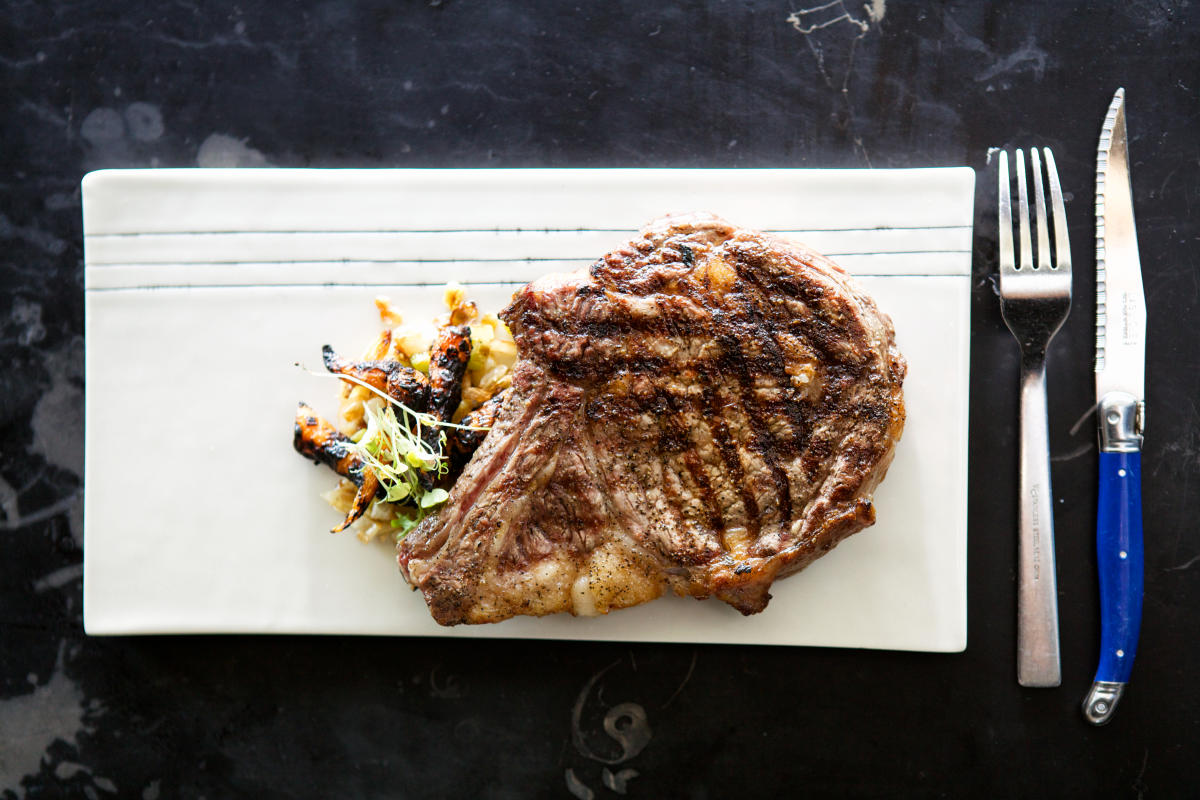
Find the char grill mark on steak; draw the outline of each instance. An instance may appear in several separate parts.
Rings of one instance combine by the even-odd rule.
[[[758,508],[752,492],[746,481],[735,441],[729,430],[723,406],[719,401],[720,389],[716,372],[710,368],[704,368],[701,373],[712,382],[703,388],[704,408],[710,437],[720,454],[724,472],[717,472],[716,479],[728,489],[723,493],[727,498],[735,491],[742,510],[736,512],[731,504],[718,502],[709,510],[722,520],[721,528],[731,527],[726,520],[733,518],[752,518],[757,516]],[[719,496],[714,496],[714,501],[719,501]]]
[[[773,484],[778,497],[771,511],[761,507],[758,514],[750,514],[757,521],[762,516],[774,517],[773,521],[791,514],[791,499],[786,476],[780,466],[778,455],[779,445],[767,425],[749,425],[750,439],[748,443],[770,471]],[[751,361],[744,356],[740,342],[734,337],[727,337],[722,343],[740,383],[740,397],[743,407],[760,419],[766,410],[756,396],[753,386],[755,379],[751,372]],[[774,377],[781,381],[787,379],[781,369]],[[760,366],[764,359],[754,359]],[[757,524],[753,532],[757,535]]]
[[[874,521],[869,495],[885,472],[903,424],[902,381],[906,365],[895,349],[890,322],[843,272],[812,251],[708,217],[663,221],[579,274],[547,276],[520,291],[502,315],[514,333],[521,357],[495,424],[453,488],[448,504],[400,543],[399,560],[406,579],[423,591],[435,619],[443,624],[497,621],[517,614],[600,613],[653,599],[667,589],[697,597],[716,596],[747,614],[763,610],[772,580],[801,569],[846,536]]]

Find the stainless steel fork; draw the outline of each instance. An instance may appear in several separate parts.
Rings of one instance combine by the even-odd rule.
[[[1008,156],[1004,151],[999,154],[999,257],[1001,310],[1005,322],[1018,341],[1021,351],[1018,585],[1018,683],[1028,687],[1053,687],[1061,684],[1055,555],[1049,454],[1045,365],[1047,347],[1069,313],[1071,302],[1071,261],[1063,196],[1052,152],[1044,147],[1046,175],[1050,187],[1055,247],[1052,259],[1041,165],[1037,149],[1030,149],[1037,229],[1037,265],[1034,265],[1024,153],[1019,149],[1015,152],[1019,211],[1019,263],[1015,261]]]

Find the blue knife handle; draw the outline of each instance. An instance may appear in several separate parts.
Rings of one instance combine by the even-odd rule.
[[[1143,543],[1141,493],[1141,450],[1145,415],[1144,404],[1126,392],[1113,391],[1105,394],[1097,405],[1100,448],[1097,526],[1097,557],[1101,604],[1101,654],[1095,679],[1082,705],[1084,717],[1093,725],[1104,725],[1110,721],[1129,679],[1136,653],[1142,612],[1143,582]]]
[[[1142,610],[1143,586],[1143,553],[1141,487],[1141,452],[1100,452],[1097,524],[1097,553],[1100,594],[1101,626],[1101,654],[1095,682],[1127,683],[1130,676],[1137,649]]]

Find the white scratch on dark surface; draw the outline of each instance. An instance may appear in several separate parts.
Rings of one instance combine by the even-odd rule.
[[[74,744],[78,732],[90,730],[84,720],[85,709],[81,690],[63,673],[65,647],[64,643],[59,649],[57,661],[52,675],[44,685],[35,687],[31,693],[10,698],[0,702],[0,729],[3,745],[0,749],[0,790],[19,791],[21,781],[25,776],[39,771],[49,748],[56,740]]]
[[[205,168],[254,167],[268,166],[269,162],[263,153],[248,145],[246,140],[219,133],[213,133],[206,138],[200,147],[197,156],[197,166]]]
[[[826,4],[793,12],[786,20],[805,37],[805,41],[817,63],[818,70],[826,86],[832,90],[837,90],[838,88],[826,69],[824,52],[819,45],[819,37],[813,35],[844,21],[856,31],[849,43],[847,66],[841,82],[840,90],[844,97],[848,92],[848,81],[853,65],[854,56],[858,41],[869,31],[870,24],[854,17],[846,10],[842,0],[836,0]],[[820,19],[814,15],[823,15],[825,19]]]
[[[189,40],[154,32],[145,33],[147,41],[163,44],[189,50],[204,50],[212,48],[241,48],[249,50],[260,49],[267,51],[279,65],[289,70],[295,70],[298,66],[298,55],[286,51],[279,44],[272,42],[254,42],[244,36],[244,26],[240,32],[235,28],[237,38],[217,35],[208,40]]]
[[[991,62],[973,78],[977,82],[984,82],[999,76],[1031,70],[1036,80],[1042,79],[1050,55],[1038,47],[1032,38],[1026,40],[1020,48],[1006,55],[998,55],[980,39],[969,34],[948,14],[943,14],[943,20],[951,41],[966,50],[977,53]],[[994,87],[989,86],[987,90],[992,91]],[[1000,88],[1010,88],[1006,85]]]
[[[465,693],[459,679],[453,674],[447,676],[443,681],[439,682],[438,671],[440,667],[436,666],[431,669],[429,677],[429,686],[430,696],[439,699],[461,699]]]
[[[1094,403],[1086,409],[1070,428],[1068,433],[1072,436],[1075,436],[1084,424],[1090,420],[1093,416],[1098,404]]]
[[[621,754],[615,757],[606,757],[594,751],[587,743],[582,726],[583,709],[594,687],[601,677],[621,662],[617,661],[600,670],[591,677],[580,692],[572,709],[572,740],[578,752],[585,757],[603,764],[616,765],[632,759],[645,748],[653,736],[645,710],[639,703],[624,702],[610,708],[603,718],[602,726],[606,734],[621,746]],[[596,698],[603,702],[600,690]]]
[[[999,295],[999,288],[996,273],[986,273],[978,284],[979,287],[988,286],[993,294],[998,297]]]
[[[82,577],[83,571],[83,564],[74,564],[54,571],[46,575],[33,584],[35,592],[43,592],[49,589],[56,589]]]
[[[1022,71],[1027,67],[1032,70],[1035,78],[1040,80],[1044,73],[1048,56],[1045,51],[1037,47],[1032,39],[1026,42],[1017,50],[1004,57],[999,58],[988,68],[975,77],[976,82],[983,82],[1000,75]]]
[[[620,763],[636,757],[647,745],[653,736],[645,710],[639,703],[625,702],[612,707],[603,719],[603,726],[606,733],[622,746],[622,756],[615,760],[606,760],[605,763]]]
[[[58,763],[54,771],[54,775],[60,782],[70,780],[81,774],[88,776],[95,787],[112,794],[116,794],[118,790],[115,784],[108,778],[95,776],[90,768],[82,764],[68,761]],[[85,786],[83,790],[88,797],[94,797],[95,793],[90,786]]]
[[[428,91],[444,91],[452,89],[484,94],[501,102],[517,102],[521,100],[520,96],[502,94],[487,84],[483,83],[455,79],[446,81]]]
[[[640,774],[637,770],[626,768],[614,774],[608,767],[604,767],[601,773],[601,780],[605,787],[618,794],[625,795],[628,789],[628,782]]]
[[[1052,457],[1051,461],[1057,463],[1070,461],[1083,456],[1095,447],[1095,443],[1090,441],[1065,454]]]
[[[59,127],[66,127],[67,123],[66,118],[55,110],[47,102],[34,102],[27,99],[23,99],[20,105],[21,109],[28,111],[43,121]]]
[[[1144,753],[1143,758],[1139,772],[1131,785],[1140,800],[1144,797],[1145,790],[1148,788],[1144,782],[1144,778],[1148,764],[1149,748],[1144,746]]]
[[[35,56],[22,59],[13,59],[0,55],[0,65],[5,67],[12,71],[24,69],[31,67],[44,62],[46,58],[45,53],[39,51]]]
[[[856,27],[864,33],[870,28],[869,23],[853,17],[845,7],[843,0],[834,0],[825,4],[793,12],[787,20],[796,30],[805,35],[824,29],[841,22],[846,22]]]
[[[86,773],[90,771],[82,765],[77,763],[64,761],[58,764],[54,771],[55,777],[60,781],[65,781],[82,772]]]
[[[688,669],[683,679],[680,684],[667,700],[663,704],[662,708],[667,708],[679,695],[690,680],[694,672],[698,658],[698,653],[693,650],[692,658]]]
[[[1195,475],[1200,474],[1200,426],[1197,422],[1196,402],[1190,400],[1179,402],[1179,410],[1184,418],[1183,432],[1174,439],[1161,444],[1160,458],[1152,459],[1151,475],[1157,479],[1162,471],[1166,469],[1176,496],[1187,498],[1191,497],[1191,483]]]
[[[572,795],[580,800],[594,800],[595,796],[594,791],[583,783],[577,776],[572,768],[568,768],[565,772],[565,779],[568,790]]]
[[[12,520],[20,517],[19,506],[19,494],[15,488],[10,484],[0,474],[0,512],[4,512],[5,520]]]
[[[419,130],[427,126],[425,121],[416,119],[410,115],[400,112],[393,112],[388,115],[389,121],[403,128],[410,130]]]
[[[1158,198],[1162,198],[1165,193],[1165,190],[1172,177],[1179,171],[1180,167],[1178,166],[1169,172],[1161,183],[1157,195]],[[1151,196],[1153,197],[1157,196],[1152,193]]]
[[[73,540],[79,547],[83,547],[83,526],[84,506],[82,492],[73,497],[73,501],[68,508],[68,521]]]
[[[80,498],[81,493],[77,490],[69,495],[28,514],[17,514],[0,521],[0,530],[15,530],[47,519],[51,519],[65,512],[71,511]],[[73,538],[79,538],[73,529]]]
[[[882,0],[864,5],[865,18],[857,17],[848,10],[843,0],[834,0],[824,4],[798,10],[791,13],[786,20],[797,31],[804,36],[805,42],[816,62],[818,72],[827,88],[839,93],[847,122],[847,132],[868,168],[872,166],[870,157],[862,138],[854,130],[854,110],[850,102],[849,87],[858,45],[871,29],[872,24],[880,22],[886,12],[886,1]],[[826,52],[820,44],[821,37],[833,35],[838,38],[832,44],[843,44],[848,33],[849,38],[845,53],[845,65],[840,81],[835,81],[826,63]]]
[[[571,715],[572,733],[572,740],[577,750],[586,757],[599,760],[587,745],[583,735],[582,726],[582,716],[584,706],[593,687],[602,676],[617,665],[620,661],[615,661],[594,674],[585,685],[579,694],[573,706]]]
[[[1200,553],[1182,564],[1175,566],[1166,568],[1162,571],[1168,572],[1184,571],[1189,569],[1197,563],[1200,562]]]

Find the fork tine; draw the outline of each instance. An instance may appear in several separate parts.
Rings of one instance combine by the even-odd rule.
[[[1049,232],[1047,222],[1046,207],[1040,158],[1037,148],[1031,148],[1030,153],[1031,170],[1033,175],[1034,182],[1037,241],[1037,269],[1051,269]]]
[[[1015,270],[1012,219],[1010,180],[1007,152],[1002,150],[999,154],[999,186],[998,199],[999,219],[998,228],[999,250],[999,266],[1001,270]]]
[[[1051,199],[1055,233],[1055,241],[1056,269],[1069,272],[1072,266],[1064,200],[1053,154],[1049,148],[1043,148],[1046,164],[1048,181],[1050,186]]]
[[[1032,242],[1030,228],[1027,181],[1023,149],[1016,149],[1016,164],[1018,191],[1019,219],[1019,244],[1020,258],[1018,269],[1032,269]]]

